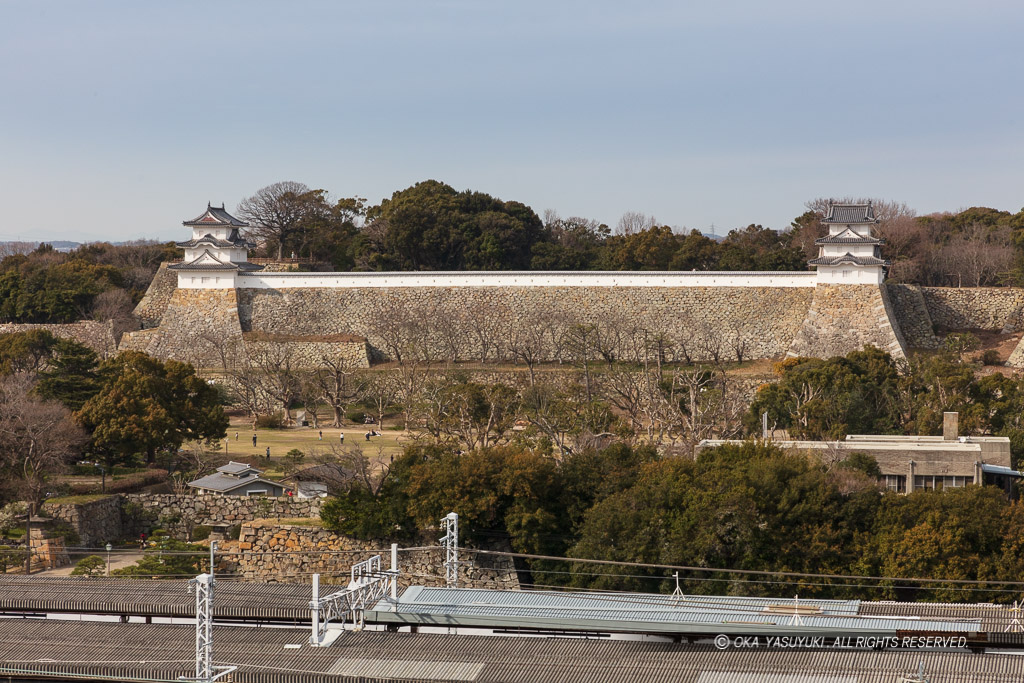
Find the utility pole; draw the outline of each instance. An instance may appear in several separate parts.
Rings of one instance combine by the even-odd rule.
[[[30,503],[28,513],[26,519],[26,533],[25,537],[26,549],[25,572],[26,576],[31,574],[32,545],[31,547],[31,520],[34,514],[35,507],[34,503]]]
[[[221,677],[237,669],[237,666],[213,666],[213,605],[215,580],[213,570],[213,560],[215,549],[215,543],[211,543],[210,555],[211,559],[210,572],[202,574],[189,581],[189,590],[195,590],[196,600],[195,677],[182,676],[178,680],[200,683],[211,683]]]

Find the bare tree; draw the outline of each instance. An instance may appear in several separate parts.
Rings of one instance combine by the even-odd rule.
[[[65,470],[66,466],[78,457],[86,440],[85,432],[72,420],[69,410],[58,402],[40,400],[32,394],[33,382],[29,374],[16,374],[5,377],[0,383],[0,470],[7,474],[2,480],[4,485],[35,503],[41,502],[53,478]]]
[[[332,427],[342,427],[346,407],[360,395],[366,375],[358,375],[352,362],[337,354],[324,353],[318,358],[317,367],[305,376],[304,380],[319,401],[323,401],[331,408],[333,415]]]
[[[630,235],[642,232],[656,225],[658,221],[653,217],[640,212],[628,211],[621,216],[617,224],[615,233],[619,235]]]
[[[277,243],[277,258],[281,260],[284,243],[297,232],[304,215],[304,210],[301,204],[292,200],[311,191],[305,184],[293,181],[283,181],[262,188],[253,195],[244,199],[239,203],[237,211],[239,216],[251,224],[247,234],[259,243]]]

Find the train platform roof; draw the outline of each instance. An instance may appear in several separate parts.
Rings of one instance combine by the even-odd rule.
[[[424,681],[620,683],[629,681],[703,683],[892,683],[923,669],[931,683],[973,682],[978,683],[1016,683],[1024,679],[1024,657],[1008,654],[959,651],[729,648],[721,651],[710,645],[625,640],[479,636],[346,630],[329,647],[315,648],[307,645],[308,630],[291,628],[217,627],[214,632],[214,664],[239,666],[229,679],[241,683],[302,683],[314,681]],[[170,681],[193,674],[194,627],[173,625],[13,619],[0,619],[0,674],[13,680],[73,680]]]

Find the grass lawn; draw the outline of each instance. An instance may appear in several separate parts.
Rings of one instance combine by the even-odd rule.
[[[300,449],[307,457],[316,450],[328,451],[341,445],[339,435],[344,432],[345,437],[344,446],[357,446],[367,457],[380,461],[385,461],[400,454],[404,446],[410,439],[407,433],[384,428],[381,436],[373,436],[368,442],[364,436],[371,426],[357,425],[340,429],[331,427],[324,427],[322,441],[319,436],[320,430],[304,427],[275,430],[269,429],[259,429],[254,432],[248,418],[232,418],[228,431],[227,443],[222,442],[218,452],[231,459],[256,458],[263,460],[267,475],[272,476],[281,472],[285,454],[292,449]],[[270,448],[271,459],[268,466],[265,460],[266,448]],[[254,433],[257,438],[255,447],[252,438]]]

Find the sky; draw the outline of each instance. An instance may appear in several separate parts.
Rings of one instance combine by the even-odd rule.
[[[819,0],[618,1],[424,0],[188,2],[0,0],[0,240],[71,240],[188,239],[181,222],[199,215],[209,201],[232,208],[265,185],[291,179],[340,197],[361,196],[373,204],[421,180],[432,179],[562,214],[614,224],[627,210],[653,215],[662,224],[720,234],[754,222],[782,230],[816,197],[871,197],[904,202],[922,214],[981,205],[1016,212],[1024,205],[1024,3],[1015,0],[823,2]]]

